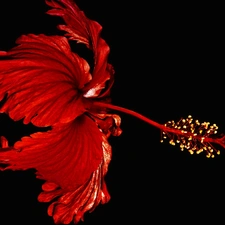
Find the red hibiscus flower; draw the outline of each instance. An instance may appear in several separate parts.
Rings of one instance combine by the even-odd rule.
[[[0,137],[0,170],[24,170],[32,168],[36,169],[38,178],[46,181],[42,187],[43,191],[38,197],[39,202],[51,202],[47,213],[53,217],[55,223],[68,224],[72,222],[77,223],[82,220],[85,212],[94,210],[97,205],[108,202],[110,198],[104,179],[111,159],[111,147],[107,140],[112,135],[117,136],[121,134],[120,123],[120,117],[115,114],[109,114],[108,110],[111,109],[130,114],[162,130],[162,140],[169,139],[171,145],[179,144],[181,150],[187,149],[191,154],[195,153],[206,152],[208,157],[214,157],[214,153],[220,152],[211,145],[215,143],[225,147],[225,137],[216,138],[217,128],[216,124],[209,127],[209,123],[194,121],[191,116],[178,122],[170,121],[163,125],[149,119],[133,111],[110,104],[110,92],[113,82],[114,69],[107,61],[109,48],[105,41],[100,37],[101,27],[97,22],[88,19],[72,0],[45,0],[51,8],[47,14],[62,17],[66,25],[60,25],[59,29],[65,32],[65,36],[23,35],[17,41],[17,46],[7,52],[0,51],[0,101],[4,100],[0,112],[8,115],[15,121],[23,119],[24,124],[31,123],[38,127],[52,127],[49,131],[35,133],[28,137],[24,137],[12,146],[8,146],[8,140],[4,137]],[[94,66],[92,70],[86,60],[70,50],[69,40],[84,44],[87,48],[93,52],[94,60]]]
[[[106,139],[111,135],[117,135],[121,134],[120,125],[120,116],[108,114],[104,108],[94,107],[92,102],[99,101],[109,102],[109,93],[113,80],[114,71],[111,65],[107,63],[109,48],[105,41],[100,36],[101,26],[97,23],[86,18],[85,16],[71,0],[60,0],[58,1],[45,1],[52,9],[47,13],[63,17],[66,24],[58,27],[67,32],[66,37],[58,36],[35,35],[31,34],[20,37],[17,41],[18,46],[7,52],[0,52],[4,58],[0,61],[0,100],[6,97],[6,101],[0,110],[1,113],[6,113],[15,121],[22,119],[25,124],[31,123],[39,127],[51,126],[51,131],[33,133],[30,137],[23,137],[21,141],[16,142],[13,147],[8,147],[7,140],[2,136],[1,141],[2,149],[0,153],[0,163],[6,165],[0,169],[22,170],[33,168],[37,169],[37,177],[47,181],[43,186],[43,191],[38,198],[40,202],[48,202],[54,200],[49,207],[48,214],[53,216],[55,223],[69,224],[73,219],[75,223],[82,219],[85,212],[93,209],[100,203],[107,203],[110,198],[104,180],[111,157],[111,147]],[[68,39],[84,44],[94,53],[94,67],[91,74],[89,64],[82,58],[71,51]]]

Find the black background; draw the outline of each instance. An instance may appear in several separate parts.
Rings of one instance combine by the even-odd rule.
[[[224,63],[223,30],[221,6],[213,5],[184,3],[176,5],[161,2],[157,4],[152,4],[141,0],[136,3],[121,3],[121,1],[96,1],[80,0],[76,2],[89,18],[100,23],[103,27],[102,36],[110,46],[111,52],[109,62],[113,64],[116,72],[114,85],[112,89],[112,98],[113,104],[122,106],[136,111],[160,123],[164,123],[172,119],[177,120],[190,114],[201,122],[208,121],[218,124],[220,133],[225,133],[224,112]],[[181,152],[178,147],[160,143],[160,131],[136,118],[118,112],[122,119],[121,127],[123,131],[122,136],[110,138],[110,143],[113,148],[113,156],[106,179],[111,198],[108,204],[98,206],[94,212],[85,214],[85,220],[82,224],[113,224],[117,223],[156,224],[168,222],[182,224],[188,221],[193,223],[211,221],[215,224],[224,224],[224,204],[225,196],[224,188],[225,155],[221,147],[221,155],[213,159],[207,159],[204,154],[191,156],[186,152]],[[0,173],[0,195],[1,213],[0,224],[4,225],[17,223],[22,224],[44,224],[53,225],[53,219],[47,215],[47,208],[49,204],[39,203],[36,198],[41,191],[42,181],[36,179],[34,170],[19,172],[8,171]],[[7,50],[15,46],[15,41],[20,35],[30,33],[51,35],[60,33],[55,26],[62,20],[45,14],[48,8],[42,0],[22,0],[18,1],[0,1],[0,50]],[[24,136],[36,131],[38,128],[23,125],[21,121],[16,123],[12,121],[5,115],[0,115],[0,135],[5,135],[12,143]]]

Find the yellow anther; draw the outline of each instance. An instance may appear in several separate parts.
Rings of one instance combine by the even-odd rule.
[[[194,154],[194,151],[190,150],[189,151],[190,154]]]
[[[192,140],[192,136],[191,135],[188,139],[188,141],[191,141]]]
[[[178,143],[182,152],[184,149],[188,150],[190,154],[194,154],[195,151],[198,154],[204,151],[206,152],[206,157],[210,158],[210,157],[214,158],[214,154],[220,154],[220,152],[215,149],[214,148],[211,144],[211,140],[215,138],[210,135],[217,134],[217,130],[218,128],[216,124],[214,124],[210,126],[210,122],[206,122],[200,123],[199,120],[193,120],[192,116],[188,114],[188,117],[184,119],[185,118],[181,118],[177,123],[173,120],[169,121],[164,125],[172,130],[170,130],[162,132],[161,139],[162,143],[164,139],[168,138],[171,145],[176,145],[174,144]],[[213,152],[215,151],[216,153]]]
[[[201,154],[199,153],[203,152],[203,149],[199,149],[200,150],[196,151],[197,154]]]

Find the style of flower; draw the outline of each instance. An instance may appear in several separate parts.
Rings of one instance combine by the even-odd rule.
[[[110,92],[114,79],[114,69],[107,61],[109,47],[104,40],[100,37],[101,27],[97,22],[88,19],[85,15],[72,0],[46,0],[46,4],[52,8],[46,13],[55,16],[60,16],[65,21],[65,25],[60,25],[59,29],[65,32],[65,36],[47,36],[43,34],[37,35],[31,34],[22,36],[16,41],[17,45],[8,52],[0,51],[0,100],[4,102],[0,108],[0,113],[6,113],[13,121],[23,120],[24,125],[30,123],[38,127],[51,127],[47,132],[37,132],[16,142],[13,146],[9,146],[6,138],[2,136],[0,140],[0,170],[24,170],[32,168],[36,169],[37,178],[46,180],[42,187],[43,191],[38,197],[39,202],[51,202],[47,213],[53,217],[55,224],[68,224],[72,222],[77,223],[83,219],[85,212],[94,210],[97,205],[107,203],[110,198],[104,179],[111,159],[111,147],[107,139],[112,135],[117,136],[121,134],[120,124],[121,120],[117,114],[109,114],[108,110],[115,110],[132,115],[161,130],[162,134],[162,141],[169,138],[169,143],[173,145],[178,144],[182,150],[188,150],[191,154],[195,153],[206,152],[208,157],[213,157],[220,152],[213,146],[214,143],[225,147],[225,136],[215,137],[218,128],[216,124],[211,125],[207,122],[201,123],[190,116],[177,122],[171,121],[164,124],[159,124],[134,111],[110,104]],[[87,61],[71,50],[69,41],[75,41],[84,45],[93,52],[94,66],[92,71]]]

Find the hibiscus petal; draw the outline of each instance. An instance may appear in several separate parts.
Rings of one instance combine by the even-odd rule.
[[[3,51],[0,51],[0,56],[4,56],[8,53],[7,52]]]
[[[8,141],[4,136],[0,136],[0,153],[6,151],[14,150],[14,148],[13,147],[9,147],[8,145]],[[1,164],[1,159],[0,162]]]
[[[82,43],[84,44],[89,48],[91,48],[90,44],[89,35],[89,31],[87,30],[87,26],[88,20],[82,11],[80,11],[76,4],[71,1],[67,1],[61,0],[62,1],[57,1],[49,0],[51,1],[46,0],[46,4],[52,7],[53,9],[48,10],[48,14],[50,15],[63,17],[64,21],[68,24],[67,26],[63,25],[58,26],[61,30],[65,30],[67,32],[67,36],[69,36],[69,39],[79,41],[77,42]]]
[[[53,217],[55,224],[68,224],[72,221],[77,224],[81,220],[83,220],[84,213],[88,211],[93,211],[98,204],[102,203],[102,204],[106,203],[110,200],[110,196],[107,190],[104,179],[108,169],[108,165],[111,159],[111,147],[108,143],[104,137],[103,146],[103,159],[96,171],[94,171],[89,180],[82,185],[76,189],[72,191],[66,192],[60,189],[53,183],[46,182],[42,187],[44,191],[39,195],[38,200],[41,202],[48,202],[58,197],[60,197],[50,205],[48,209],[48,214]]]
[[[24,118],[24,123],[32,122],[35,126],[49,126],[57,122],[69,122],[86,111],[84,99],[80,90],[90,81],[91,77],[89,70],[89,66],[86,61],[75,54],[71,52],[68,42],[66,38],[57,36],[33,35],[25,35],[17,40],[18,46],[14,48],[7,53],[7,60],[0,60],[0,81],[1,85],[0,94],[1,101],[7,93],[7,101],[0,110],[0,112],[4,112],[8,113],[12,119],[17,120]]]
[[[7,151],[0,151],[0,163],[6,164],[8,165],[1,170],[9,169],[14,170],[23,170],[33,168],[37,169],[37,177],[56,184],[65,191],[70,191],[78,188],[79,186],[84,184],[89,179],[91,175],[98,167],[102,160],[103,154],[103,149],[102,144],[104,137],[104,133],[100,132],[95,122],[86,115],[82,115],[76,119],[76,120],[66,124],[58,124],[53,127],[53,129],[47,132],[40,132],[32,134],[31,137],[23,137],[21,141],[16,142],[14,146],[15,150]]]
[[[112,65],[107,63],[108,56],[110,49],[104,40],[100,37],[100,33],[103,28],[96,22],[88,19],[85,15],[72,0],[57,0],[59,1],[52,0],[50,1],[46,0],[46,4],[47,4],[53,8],[47,12],[48,14],[62,17],[67,25],[60,25],[58,28],[67,32],[67,36],[72,40],[76,40],[78,42],[86,44],[87,47],[93,50],[95,63],[94,64],[93,75],[93,80],[86,85],[83,90],[85,93],[85,97],[89,98],[93,97],[97,97],[100,93],[105,87],[108,80],[113,80],[113,76],[114,72]],[[109,88],[104,91],[108,91]]]
[[[0,142],[1,146],[0,144],[1,148],[8,148],[8,140],[3,136],[1,136],[0,138]]]

